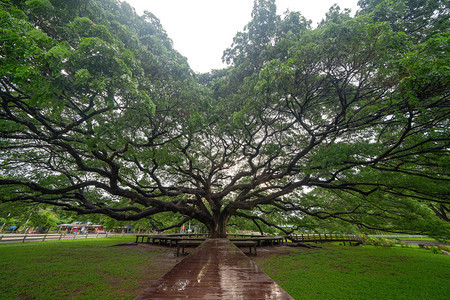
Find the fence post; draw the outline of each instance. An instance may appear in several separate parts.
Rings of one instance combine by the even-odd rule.
[[[27,234],[25,234],[23,239],[22,242],[25,242],[25,240],[27,236]]]
[[[47,236],[47,233],[46,233],[43,238],[43,240],[44,242]]]
[[[88,233],[86,233],[86,238],[85,236],[86,240],[88,237]]]
[[[60,233],[59,240],[63,239],[62,238],[63,233]]]

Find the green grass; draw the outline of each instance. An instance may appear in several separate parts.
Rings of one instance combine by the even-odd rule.
[[[310,250],[292,248],[288,253],[280,253],[267,258],[257,257],[258,265],[290,294],[296,299],[446,299],[450,293],[450,256],[434,254],[429,250],[414,248],[359,246],[355,247],[335,245],[324,245],[324,249]],[[160,269],[152,267],[159,263],[163,256],[163,251],[134,246],[114,247],[109,246],[133,240],[133,237],[84,240],[55,241],[32,243],[0,244],[0,299],[133,299],[147,287],[149,280],[155,279],[163,275]]]
[[[148,280],[157,278],[161,276],[160,271],[153,271],[151,266],[155,264],[161,251],[132,246],[120,247],[108,247],[115,244],[132,241],[132,236],[122,238],[114,238],[30,243],[0,244],[0,299],[125,299],[134,299],[148,284]]]
[[[422,249],[410,248],[361,246],[357,247],[333,245],[325,245],[323,249],[308,250],[302,249],[293,249],[288,253],[277,255],[258,261],[258,265],[283,288],[296,299],[444,299],[448,299],[450,292],[450,256],[438,254]]]

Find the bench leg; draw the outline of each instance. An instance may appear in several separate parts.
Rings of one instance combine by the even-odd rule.
[[[184,254],[185,252],[185,245],[181,245],[177,244],[177,256],[181,255],[180,254],[180,247],[181,249],[181,254]]]

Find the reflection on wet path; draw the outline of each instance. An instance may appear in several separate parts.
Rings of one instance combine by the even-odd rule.
[[[211,239],[206,241],[193,253],[188,256],[139,296],[135,299],[250,299],[293,299],[269,277],[264,273],[234,245],[227,239]]]

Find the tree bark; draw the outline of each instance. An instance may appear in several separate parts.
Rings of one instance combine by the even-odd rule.
[[[207,228],[209,229],[209,233],[208,237],[211,238],[225,238],[227,237],[227,233],[226,226],[230,217],[230,216],[225,214],[222,212],[217,212],[219,213],[214,213],[212,222],[209,224],[207,224]]]

